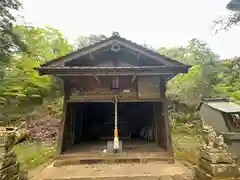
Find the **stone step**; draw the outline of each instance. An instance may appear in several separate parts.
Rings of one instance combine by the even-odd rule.
[[[54,166],[72,165],[85,164],[98,164],[102,163],[109,164],[130,163],[141,163],[158,162],[169,163],[174,163],[174,157],[170,155],[165,152],[148,152],[132,153],[128,152],[116,153],[94,153],[90,152],[86,153],[82,153],[71,153],[63,154],[59,156],[55,159]]]
[[[87,157],[89,158],[73,157],[66,157],[64,158],[57,158],[54,162],[54,166],[56,167],[69,165],[88,164],[99,164],[103,163],[107,164],[132,163],[147,163],[154,162],[163,163],[167,163],[169,164],[174,163],[174,159],[171,157],[124,157],[118,158],[114,157],[110,158],[104,158],[98,157],[100,158],[94,157],[95,158]]]
[[[157,180],[161,179],[166,180],[186,180],[191,179],[192,171],[180,163],[177,162],[173,164],[156,163],[140,164],[131,163],[127,164],[105,164],[83,165],[67,166],[55,167],[52,165],[44,169],[36,178],[36,180]]]
[[[106,177],[75,177],[68,179],[70,178],[63,178],[51,179],[53,178],[47,179],[43,179],[46,180],[191,180],[191,178],[183,175],[174,176],[168,175],[157,176],[145,175],[136,175],[134,176],[128,176]]]

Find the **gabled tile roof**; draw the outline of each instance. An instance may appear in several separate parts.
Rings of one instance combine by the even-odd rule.
[[[154,59],[161,61],[163,61],[170,66],[186,66],[184,67],[188,66],[184,64],[165,56],[158,53],[153,50],[151,50],[138,44],[119,36],[119,34],[115,32],[114,32],[112,36],[108,38],[102,40],[98,42],[82,48],[74,52],[72,52],[66,55],[49,61],[42,65],[41,66],[41,67],[46,66],[57,66],[62,63],[68,62],[74,59],[78,58],[98,49],[104,48],[105,47],[114,43],[117,43],[135,51],[138,51],[141,55],[141,53]]]

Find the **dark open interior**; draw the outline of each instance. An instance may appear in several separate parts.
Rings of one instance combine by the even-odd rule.
[[[240,132],[240,113],[222,113],[225,121],[230,131],[235,132]]]
[[[71,123],[68,125],[71,126],[71,137],[72,141],[70,146],[81,145],[81,146],[89,144],[101,144],[106,145],[108,140],[113,140],[114,121],[115,113],[114,103],[110,102],[91,102],[79,103],[73,102],[75,103],[68,103],[67,107],[68,115],[67,119],[70,119]],[[156,104],[155,102],[118,102],[118,127],[120,140],[123,140],[123,144],[138,144],[138,142],[149,144],[150,143],[154,145],[154,147],[164,148],[163,145],[156,144],[156,132],[154,127],[155,125],[155,116],[154,108]],[[160,137],[162,138],[166,138],[163,136]],[[161,142],[165,141],[162,139]],[[163,134],[163,132],[159,134]]]

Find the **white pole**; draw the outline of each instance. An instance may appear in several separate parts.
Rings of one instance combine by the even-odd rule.
[[[118,110],[117,107],[118,100],[117,99],[117,95],[115,95],[114,99],[115,97],[115,120],[114,125],[115,123],[114,130],[114,144],[113,148],[114,150],[118,150],[119,149],[119,145],[118,130],[118,119],[117,115],[118,117],[117,110]]]

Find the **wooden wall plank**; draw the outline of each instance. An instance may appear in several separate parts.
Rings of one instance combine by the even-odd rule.
[[[160,76],[139,76],[138,79],[138,99],[160,99],[160,93],[159,88]]]
[[[113,77],[109,76],[110,77],[98,77],[99,81],[99,82],[92,76],[88,76],[90,77],[75,77],[71,78],[71,93],[69,99],[70,100],[77,100],[81,101],[94,100],[113,100],[114,94],[118,94],[119,95],[119,99],[126,100],[136,100],[137,98],[137,83],[136,81],[132,82],[132,76],[123,76],[119,77],[120,89],[112,89],[111,86],[111,81]]]

